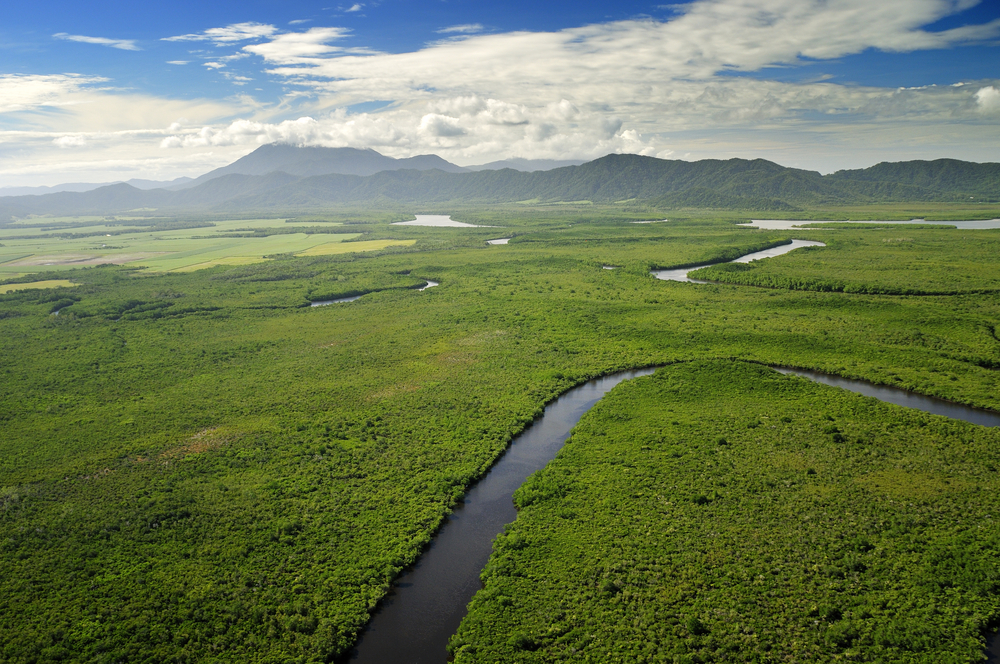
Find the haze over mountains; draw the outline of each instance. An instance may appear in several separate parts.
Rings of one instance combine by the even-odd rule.
[[[215,213],[307,211],[340,206],[457,203],[566,202],[576,201],[613,202],[633,200],[661,207],[696,207],[747,210],[794,210],[802,206],[861,204],[895,201],[995,201],[1000,199],[1000,163],[983,164],[946,159],[889,163],[822,176],[819,172],[789,168],[764,160],[731,159],[690,162],[616,153],[584,164],[544,170],[528,170],[545,164],[519,163],[525,169],[473,170],[456,166],[432,154],[397,160],[372,151],[347,148],[306,148],[269,144],[227,166],[190,181],[153,189],[122,182],[83,192],[64,191],[42,195],[0,197],[0,220],[35,214],[69,215],[114,214],[142,208],[165,213]]]

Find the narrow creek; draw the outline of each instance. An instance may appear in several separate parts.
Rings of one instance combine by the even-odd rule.
[[[361,298],[365,294],[353,296],[329,300],[313,301],[310,304],[311,307],[318,307],[341,303],[353,302]],[[415,289],[421,292],[439,285],[441,283],[431,280],[426,280],[425,286]]]
[[[480,587],[479,575],[492,552],[493,538],[518,517],[511,496],[530,474],[544,467],[558,452],[574,426],[594,404],[621,381],[654,373],[654,368],[622,372],[599,378],[573,388],[545,407],[544,414],[521,433],[483,479],[471,487],[414,566],[397,579],[359,639],[347,661],[365,664],[442,664],[448,660],[446,645],[466,614],[466,606]],[[970,407],[900,389],[808,370],[774,367],[778,371],[855,392],[890,403],[984,426],[1000,427],[1000,413]],[[1000,633],[988,637],[985,650],[989,662],[1000,662]]]
[[[654,368],[622,372],[595,379],[570,390],[545,407],[544,414],[514,439],[508,449],[483,478],[469,489],[463,500],[450,515],[416,565],[398,579],[363,632],[350,661],[376,664],[442,664],[448,660],[447,642],[465,616],[467,605],[480,587],[479,576],[491,553],[493,538],[518,516],[512,501],[512,494],[530,474],[542,468],[553,459],[578,421],[602,397],[623,380],[653,374]]]

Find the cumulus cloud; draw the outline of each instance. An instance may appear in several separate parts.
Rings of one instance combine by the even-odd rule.
[[[660,151],[633,129],[624,129],[621,119],[582,111],[565,100],[536,109],[497,100],[470,96],[440,100],[415,107],[379,113],[351,114],[339,110],[323,118],[304,117],[294,120],[274,123],[239,120],[221,128],[209,127],[174,133],[160,142],[162,148],[191,148],[257,145],[275,142],[305,146],[348,147],[374,147],[386,154],[401,156],[430,152],[463,162],[489,160],[495,155],[535,158],[561,158],[602,155],[611,152],[655,154]]]
[[[134,40],[111,39],[107,38],[78,35],[73,35],[65,33],[56,33],[52,37],[59,39],[76,42],[108,46],[122,50],[137,51],[141,50],[136,44]]]
[[[161,39],[165,41],[211,41],[218,45],[232,44],[237,42],[257,39],[274,35],[278,30],[274,25],[251,22],[244,22],[218,28],[211,28],[203,32],[169,37]]]
[[[975,100],[978,107],[982,112],[996,112],[1000,111],[1000,89],[993,86],[987,86],[978,90],[975,95]]]

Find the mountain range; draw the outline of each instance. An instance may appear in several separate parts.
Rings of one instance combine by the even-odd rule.
[[[70,215],[119,213],[140,208],[154,208],[162,213],[218,213],[316,211],[331,207],[445,203],[569,202],[574,201],[610,202],[635,201],[661,208],[696,207],[743,210],[794,210],[812,206],[864,204],[897,201],[1000,201],[1000,164],[966,162],[947,159],[878,164],[866,169],[840,171],[825,176],[813,171],[789,168],[761,159],[706,160],[691,162],[622,154],[609,155],[590,162],[546,170],[468,170],[431,154],[396,160],[371,150],[344,148],[307,148],[269,144],[227,166],[187,182],[156,189],[142,189],[123,182],[84,192],[63,191],[44,195],[0,197],[0,220],[32,214]]]

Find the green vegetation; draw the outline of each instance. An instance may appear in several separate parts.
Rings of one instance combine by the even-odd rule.
[[[584,662],[907,661],[979,661],[982,657],[982,631],[1000,616],[1000,534],[996,528],[1000,504],[1000,431],[908,410],[745,363],[716,361],[675,365],[619,386],[586,415],[555,461],[529,479],[515,495],[519,518],[498,538],[479,593],[451,646],[457,663],[580,661]]]
[[[0,285],[0,294],[6,293],[19,290],[32,289],[44,289],[64,287],[71,287],[75,285],[73,282],[63,279],[52,279],[54,280],[38,281],[12,284]]]
[[[1000,275],[991,258],[1000,255],[1000,235],[995,231],[975,231],[895,225],[859,230],[847,227],[829,231],[814,229],[795,231],[796,236],[825,242],[828,246],[798,249],[780,261],[763,260],[744,264],[720,264],[694,271],[690,276],[697,279],[762,287],[854,293],[919,295],[994,292],[1000,290]]]
[[[260,262],[275,254],[317,255],[381,249],[400,242],[389,240],[350,242],[362,234],[342,228],[339,223],[298,222],[281,219],[221,220],[209,222],[155,218],[123,219],[85,219],[36,219],[0,228],[0,274],[76,269],[82,266],[109,263],[146,267],[153,271],[189,270],[221,265],[236,265]],[[344,242],[343,247],[333,245]]]
[[[724,260],[789,239],[790,234],[735,228],[736,218],[675,218],[655,225],[628,222],[655,218],[638,209],[576,208],[466,210],[455,218],[499,228],[426,228],[390,226],[394,213],[358,214],[294,220],[291,224],[359,233],[358,241],[416,241],[363,254],[276,256],[266,262],[168,273],[106,265],[19,279],[70,278],[73,289],[20,290],[0,295],[0,657],[6,662],[328,662],[347,649],[396,574],[415,559],[454,502],[554,395],[588,378],[623,368],[722,358],[799,366],[894,385],[975,405],[1000,409],[998,325],[1000,294],[907,297],[663,282],[649,276],[649,269]],[[935,230],[938,245],[919,245],[924,255],[963,255],[946,269],[981,285],[986,273],[975,254],[965,254],[966,231]],[[837,240],[878,246],[885,230],[835,229],[793,234],[825,241],[842,260],[851,260]],[[1000,618],[994,605],[978,600],[961,636],[971,640],[982,623]],[[956,476],[980,492],[951,438],[940,438]],[[894,448],[858,425],[874,458],[894,459],[910,441]],[[683,430],[712,432],[728,420],[691,411]],[[822,464],[809,460],[819,479],[837,486],[835,472],[855,466]],[[909,560],[930,561],[937,552],[914,538]],[[310,309],[308,302],[362,294],[358,301]],[[803,537],[826,537],[827,520],[817,519],[816,533],[800,521]],[[942,277],[904,267],[914,284]],[[714,631],[716,616],[706,604],[697,617]],[[962,433],[979,459],[982,433]],[[850,413],[828,406],[838,428]],[[219,235],[218,224],[182,232]],[[509,245],[486,246],[485,239],[513,236]],[[75,234],[105,227],[84,219]],[[927,450],[912,471],[926,474]],[[280,220],[265,220],[259,228],[281,228]],[[774,378],[814,396],[792,379]],[[416,292],[430,278],[441,286]],[[909,531],[918,539],[925,520]],[[796,252],[773,261],[799,260]]]

